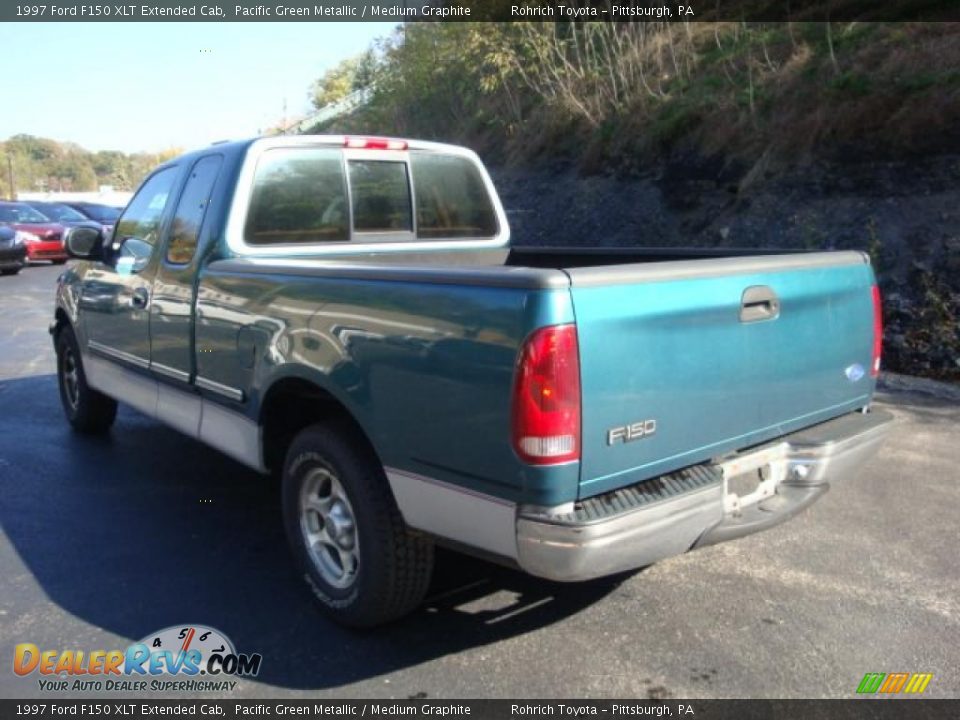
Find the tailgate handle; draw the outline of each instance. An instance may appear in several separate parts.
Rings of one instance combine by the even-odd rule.
[[[780,310],[779,300],[773,289],[767,286],[750,286],[745,289],[742,296],[739,318],[741,322],[753,322],[777,318]]]

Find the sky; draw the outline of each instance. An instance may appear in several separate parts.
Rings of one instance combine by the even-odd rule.
[[[312,81],[343,59],[364,51],[375,38],[389,35],[396,23],[293,22],[243,23],[82,23],[0,23],[0,45],[5,59],[0,88],[0,140],[22,133],[75,143],[87,149],[155,152],[171,148],[192,149],[220,140],[248,137],[283,120],[285,100],[288,121],[309,111],[308,89]]]

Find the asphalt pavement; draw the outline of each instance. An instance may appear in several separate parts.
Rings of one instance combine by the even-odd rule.
[[[14,277],[0,277],[0,697],[76,697],[40,691],[36,674],[21,679],[10,670],[15,644],[31,641],[43,649],[121,649],[157,630],[177,624],[203,624],[226,632],[240,651],[263,654],[261,673],[220,697],[408,698],[573,697],[707,698],[754,697],[851,697],[866,672],[933,672],[926,697],[960,697],[960,401],[906,390],[879,394],[879,404],[895,412],[900,423],[887,444],[857,479],[838,484],[814,506],[793,520],[767,532],[674,558],[628,576],[577,585],[552,584],[454,553],[441,553],[431,597],[417,613],[388,627],[361,633],[341,629],[322,617],[288,559],[275,483],[133,411],[123,408],[109,437],[89,438],[72,434],[60,411],[48,326],[59,267],[33,265]]]

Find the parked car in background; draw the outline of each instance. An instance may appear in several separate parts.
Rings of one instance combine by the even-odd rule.
[[[62,203],[81,213],[88,218],[93,220],[107,227],[111,230],[116,221],[119,217],[123,209],[107,205],[82,201],[69,201]]]
[[[26,264],[26,250],[25,246],[14,229],[8,226],[0,226],[0,274],[7,275],[17,274]]]
[[[65,226],[69,226],[94,222],[91,218],[63,202],[47,201],[22,201],[51,220]]]
[[[52,221],[58,223],[66,228],[81,225],[96,225],[102,230],[104,237],[110,237],[113,229],[113,222],[103,222],[95,220],[63,202],[43,201],[23,201],[28,205],[35,209]]]
[[[0,202],[0,224],[5,224],[14,230],[17,238],[26,248],[27,261],[50,260],[57,264],[65,263],[68,257],[63,242],[63,225],[53,222],[37,210],[22,202]]]

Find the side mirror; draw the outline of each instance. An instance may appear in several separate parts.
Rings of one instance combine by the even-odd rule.
[[[100,227],[92,225],[78,225],[67,228],[64,233],[64,243],[67,253],[70,257],[85,260],[103,260],[103,235]]]

